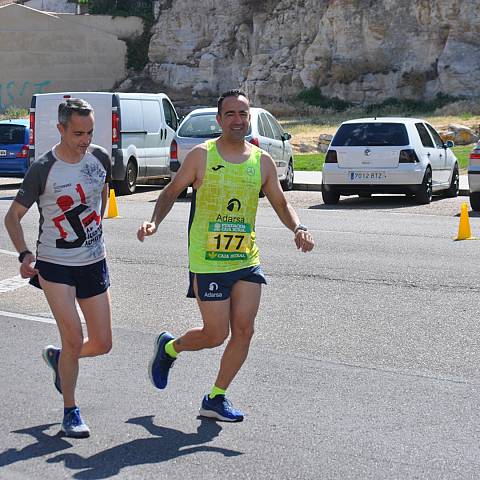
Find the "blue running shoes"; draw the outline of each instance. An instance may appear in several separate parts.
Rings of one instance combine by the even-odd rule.
[[[201,416],[213,418],[221,421],[232,422],[241,422],[244,418],[243,412],[234,408],[229,400],[223,395],[216,395],[212,400],[208,394],[204,396],[199,413]]]
[[[78,438],[85,438],[90,436],[90,431],[88,427],[84,422],[80,414],[80,409],[77,407],[64,415],[63,421],[61,426],[61,430],[65,436],[69,437]]]
[[[169,341],[175,338],[168,332],[162,332],[155,341],[154,354],[149,363],[149,375],[152,382],[156,388],[163,389],[167,386],[169,371],[176,359],[171,357],[165,352],[165,346]]]
[[[53,370],[54,382],[55,387],[60,394],[62,394],[60,379],[58,368],[58,364],[61,350],[51,345],[45,347],[42,352],[42,356],[47,365]]]

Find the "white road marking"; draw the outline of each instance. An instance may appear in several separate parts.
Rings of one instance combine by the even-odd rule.
[[[8,312],[0,311],[0,316],[2,316],[20,319],[25,320],[34,321],[44,323],[52,324],[56,324],[55,320],[52,318],[35,316],[31,315],[27,315],[19,313],[12,312]]]
[[[23,278],[19,275],[3,280],[0,281],[0,293],[4,293],[13,291],[19,288],[21,288],[27,285],[29,280],[28,278],[26,279]]]
[[[25,314],[13,312],[0,311],[0,317],[4,316],[5,317],[15,318],[18,319],[38,322],[42,323],[46,323],[56,325],[55,319],[50,316],[38,316]],[[78,311],[82,324],[85,324],[85,320],[81,311]],[[50,313],[46,315],[51,315]]]
[[[0,254],[4,254],[14,256],[18,256],[18,253],[17,252],[13,252],[1,249],[0,250]]]

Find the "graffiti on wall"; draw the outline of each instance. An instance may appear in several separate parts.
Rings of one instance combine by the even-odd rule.
[[[40,82],[22,81],[17,81],[13,80],[4,83],[0,83],[0,112],[10,107],[13,107],[21,105],[29,107],[31,95],[38,93],[45,93],[43,90],[53,82],[50,80],[45,80]]]

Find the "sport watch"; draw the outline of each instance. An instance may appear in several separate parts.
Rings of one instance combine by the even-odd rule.
[[[23,250],[25,251],[20,252],[18,258],[19,262],[22,263],[26,255],[31,254],[32,254],[32,252],[28,250]]]
[[[299,230],[304,231],[308,231],[308,229],[305,225],[301,224],[298,224],[295,229],[294,232],[295,235]]]

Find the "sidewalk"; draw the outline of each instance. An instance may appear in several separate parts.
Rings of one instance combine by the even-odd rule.
[[[318,171],[296,171],[294,178],[294,190],[307,191],[321,191],[322,172]],[[0,190],[18,188],[22,182],[22,178],[4,178],[0,177]],[[465,196],[469,196],[468,180],[468,176],[465,174],[460,176],[460,190],[459,195]]]
[[[311,191],[321,191],[322,172],[318,171],[295,171],[294,182],[294,190]],[[468,177],[465,173],[464,175],[460,175],[460,188],[459,195],[464,196],[469,196]]]

